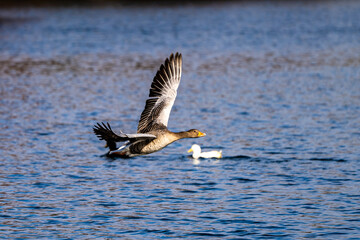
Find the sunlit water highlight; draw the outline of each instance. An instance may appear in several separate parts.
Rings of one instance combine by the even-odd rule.
[[[23,238],[55,238],[84,239],[99,238],[156,239],[167,238],[210,239],[300,239],[360,239],[360,153],[360,3],[355,2],[299,4],[235,4],[157,8],[92,8],[0,9],[0,160],[0,237]],[[106,151],[92,132],[92,125],[98,121],[109,121],[115,130],[135,131],[154,74],[165,57],[176,51],[183,52],[183,76],[168,127],[174,131],[197,128],[207,133],[206,138],[179,141],[155,154],[127,160],[113,160],[102,156]],[[195,142],[206,150],[223,150],[224,159],[193,161],[185,151]]]

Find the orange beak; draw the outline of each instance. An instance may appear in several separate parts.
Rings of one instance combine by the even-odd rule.
[[[198,137],[202,137],[207,135],[206,134],[199,131],[198,136]]]

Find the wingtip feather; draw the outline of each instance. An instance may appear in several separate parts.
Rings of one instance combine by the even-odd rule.
[[[161,97],[166,95],[167,99],[170,95],[170,102],[168,108],[169,113],[165,113],[168,115],[170,114],[171,108],[176,97],[176,92],[180,82],[181,77],[182,59],[182,54],[178,52],[174,53],[171,53],[169,57],[165,59],[164,63],[160,65],[160,67],[155,76],[152,83],[149,92],[149,97],[151,98],[146,101],[145,107],[140,117],[138,128],[138,132],[142,132],[150,126],[147,126],[153,124],[155,118],[160,115],[162,109],[165,104],[161,101],[165,101]],[[162,120],[164,125],[167,126],[166,114],[164,119]],[[161,102],[157,102],[159,98]],[[156,112],[154,109],[156,106]]]

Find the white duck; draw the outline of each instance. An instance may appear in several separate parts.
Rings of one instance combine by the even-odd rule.
[[[201,147],[198,145],[197,144],[193,144],[191,148],[187,151],[189,152],[193,152],[192,157],[196,159],[201,158],[222,158],[222,150],[218,151],[201,152]]]

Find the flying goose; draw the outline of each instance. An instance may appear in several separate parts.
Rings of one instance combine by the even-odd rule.
[[[93,130],[100,140],[105,140],[109,149],[108,156],[131,157],[153,153],[162,149],[173,142],[183,138],[197,138],[207,135],[196,129],[192,129],[187,131],[175,132],[168,130],[167,126],[171,110],[177,95],[177,90],[180,83],[182,69],[182,55],[176,52],[175,56],[171,54],[160,67],[155,76],[151,85],[149,97],[146,101],[146,104],[140,118],[136,134],[127,134],[123,133],[115,134],[111,128],[109,123],[98,123],[94,126]],[[126,142],[117,149],[116,142]]]

